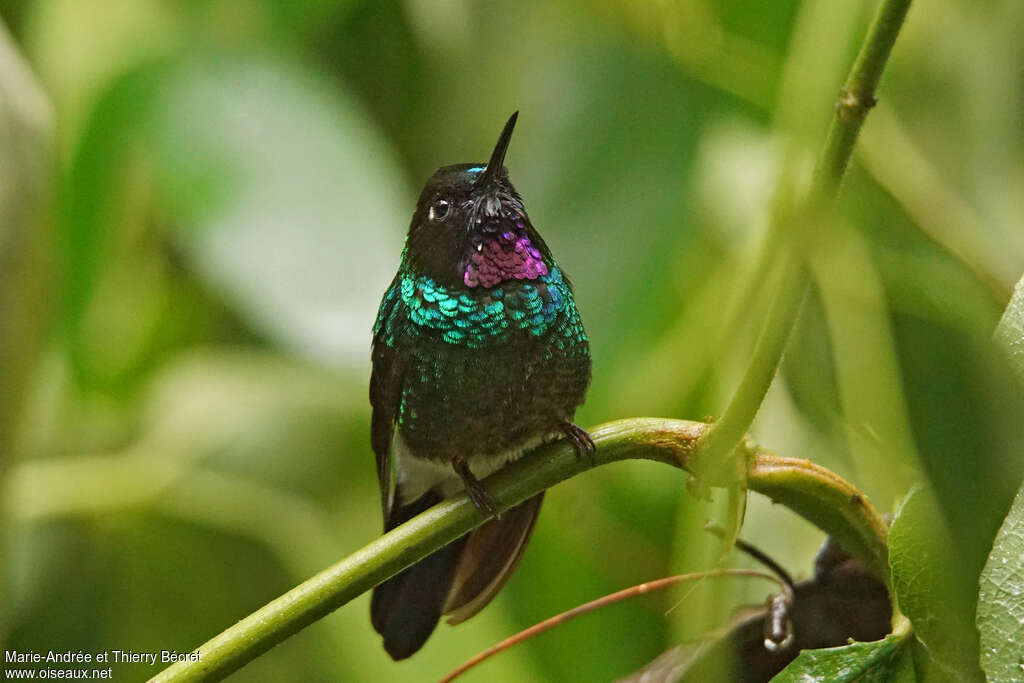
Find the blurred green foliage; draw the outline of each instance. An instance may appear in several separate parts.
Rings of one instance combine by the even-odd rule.
[[[510,111],[522,111],[507,163],[534,221],[573,279],[594,352],[595,375],[581,424],[641,414],[693,418],[720,414],[748,357],[766,307],[756,262],[779,179],[806,177],[838,88],[875,3],[856,0],[569,2],[187,0],[8,0],[0,9],[11,35],[0,40],[0,455],[4,509],[0,638],[10,650],[187,650],[380,532],[379,504],[368,440],[369,331],[380,296],[393,274],[417,188],[438,165],[482,159]],[[1024,400],[990,338],[1024,262],[1024,42],[1024,4],[951,0],[915,7],[895,51],[831,224],[809,256],[814,282],[782,370],[755,423],[754,438],[784,455],[811,458],[847,476],[884,511],[894,511],[914,480],[928,482],[950,537],[950,575],[976,578],[1021,478]],[[631,583],[706,567],[718,555],[704,521],[722,518],[721,503],[688,498],[682,479],[651,463],[624,463],[594,471],[551,491],[529,552],[505,592],[469,626],[441,629],[411,662],[391,663],[369,626],[367,597],[338,611],[244,669],[238,680],[423,680],[437,677],[471,654],[551,614]],[[504,654],[467,680],[606,680],[635,670],[674,643],[725,623],[733,607],[765,598],[764,587],[703,586],[603,610]],[[821,536],[805,522],[754,497],[743,533],[793,570],[807,567]],[[116,675],[136,681],[156,672],[145,665],[122,666]],[[21,52],[54,107],[51,115],[16,54]]]

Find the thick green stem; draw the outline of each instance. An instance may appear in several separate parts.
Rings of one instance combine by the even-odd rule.
[[[871,571],[888,586],[890,581],[887,542],[888,527],[870,503],[853,485],[835,473],[808,460],[783,457],[758,449],[748,461],[747,475],[750,488],[787,507],[829,533],[849,552],[866,564]]]
[[[699,475],[709,479],[709,483],[718,483],[727,471],[727,460],[748,430],[775,375],[791,331],[796,321],[808,282],[802,251],[812,225],[822,226],[823,209],[835,198],[867,113],[875,104],[875,93],[884,68],[912,0],[884,0],[879,8],[840,95],[811,186],[804,201],[792,212],[776,212],[775,219],[791,221],[790,229],[785,231],[778,225],[770,227],[769,234],[785,236],[788,248],[778,292],[744,377],[721,418],[702,441]]]
[[[176,663],[153,678],[153,682],[218,681],[290,636],[485,521],[463,494],[441,503],[381,537],[258,610],[200,647],[198,661]],[[747,478],[750,488],[788,506],[842,542],[846,548],[887,581],[886,526],[877,513],[851,484],[830,472],[805,460],[785,459],[756,449],[749,454]],[[704,423],[663,419],[637,418],[607,423],[590,432],[597,446],[596,466],[635,457],[691,469],[696,445],[709,426]],[[589,462],[579,459],[571,446],[562,441],[543,447],[486,479],[486,487],[502,509],[508,508],[561,481],[590,468]]]

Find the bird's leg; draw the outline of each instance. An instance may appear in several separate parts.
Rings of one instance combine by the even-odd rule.
[[[479,512],[487,517],[497,516],[497,509],[493,500],[483,485],[471,471],[467,462],[462,456],[454,456],[451,461],[452,467],[462,480],[468,496]]]
[[[576,452],[578,458],[586,458],[590,465],[595,465],[595,459],[596,447],[593,440],[585,430],[571,422],[563,421],[559,426],[564,435],[571,443]]]

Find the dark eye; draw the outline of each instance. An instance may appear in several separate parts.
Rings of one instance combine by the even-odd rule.
[[[450,211],[450,203],[444,199],[438,199],[431,204],[429,211],[429,219],[436,221],[443,221],[448,215]]]

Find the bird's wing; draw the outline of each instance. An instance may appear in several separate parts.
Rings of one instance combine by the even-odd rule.
[[[398,277],[385,295],[375,324],[371,358],[372,366],[369,395],[372,408],[371,429],[371,445],[376,457],[377,472],[380,489],[382,509],[385,526],[390,516],[393,497],[391,484],[392,470],[392,458],[391,449],[394,427],[401,401],[405,364],[403,356],[396,347],[395,340],[391,330],[391,324],[395,316],[400,314],[400,298],[397,294]]]

